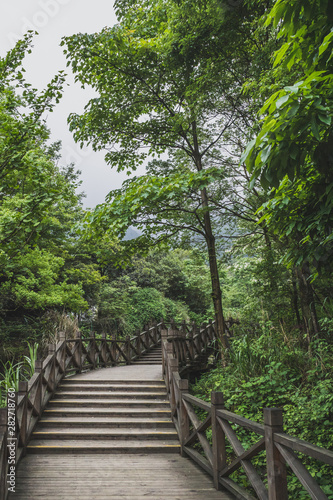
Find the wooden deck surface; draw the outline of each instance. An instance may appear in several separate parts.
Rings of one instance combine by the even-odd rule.
[[[9,496],[9,500],[132,500],[230,500],[234,497],[227,493],[216,491],[213,486],[212,479],[199,468],[189,459],[183,458],[178,455],[158,454],[148,454],[94,455],[28,455],[21,462],[18,473],[16,493]]]
[[[66,453],[39,453],[38,450],[27,454],[19,464],[16,480],[16,492],[10,494],[8,500],[148,500],[233,500],[233,496],[226,492],[216,491],[213,486],[212,478],[188,458],[183,458],[178,454],[167,453],[140,451],[140,441],[135,442],[136,453],[126,453],[121,450],[116,452],[96,453],[93,449],[89,450],[89,443],[85,442],[87,453],[76,454],[74,448]],[[151,380],[162,381],[161,365],[134,365],[120,367],[106,368],[77,375],[67,380],[80,380],[85,385],[93,381],[121,383],[120,381],[137,381]],[[91,420],[96,419],[96,431],[102,424],[99,417],[92,415]],[[85,408],[81,408],[76,419],[83,420]],[[126,418],[131,420],[131,409],[126,407]],[[98,406],[98,397],[95,402]]]

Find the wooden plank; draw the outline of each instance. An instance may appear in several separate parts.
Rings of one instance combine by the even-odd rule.
[[[184,445],[187,446],[189,446],[193,444],[197,439],[197,433],[206,431],[210,426],[211,424],[211,415],[209,415],[198,427],[185,441]]]
[[[190,419],[192,422],[196,430],[198,438],[206,456],[212,466],[213,460],[213,455],[211,446],[206,437],[203,433],[198,431],[198,427],[199,428],[201,423],[191,406],[185,401],[184,402],[185,407]]]
[[[237,500],[257,500],[256,498],[251,495],[244,489],[232,480],[229,478],[220,478],[220,484],[226,489],[232,493]]]
[[[196,397],[189,394],[184,394],[183,397],[184,400],[204,410],[209,412],[211,408],[211,404],[200,399]]]
[[[191,460],[175,455],[170,456],[162,454],[146,455],[92,455],[88,457],[75,455],[71,456],[59,456],[45,455],[43,461],[40,455],[28,455],[22,460],[17,477],[17,492],[10,495],[9,500],[44,500],[48,498],[55,500],[81,499],[88,500],[143,500],[149,498],[161,500],[208,500],[233,500],[233,496],[226,492],[219,492],[214,489],[210,477],[195,464]]]
[[[259,453],[261,451],[265,449],[265,438],[263,437],[249,449],[243,453],[238,456],[230,465],[221,471],[221,475],[223,476],[227,476],[231,474],[240,467],[242,466],[241,460],[249,460]]]
[[[218,410],[217,412],[217,416],[224,420],[228,421],[249,429],[258,434],[264,436],[265,432],[264,429],[264,425],[258,423],[250,420],[244,417],[238,415],[227,410],[223,409],[224,410]]]
[[[296,456],[293,452],[288,450],[283,446],[276,443],[276,446],[280,452],[303,486],[310,495],[313,500],[328,500],[327,496],[324,493],[302,463]]]
[[[316,459],[325,463],[329,465],[333,466],[333,451],[328,450],[299,439],[300,438],[290,436],[284,433],[274,433],[274,440],[275,442],[287,447],[294,451],[300,452],[312,458]]]
[[[288,500],[287,473],[286,464],[284,459],[275,444],[275,440],[274,439],[275,433],[283,432],[283,412],[281,408],[264,408],[265,439],[266,457],[267,483],[270,500]]]
[[[203,469],[209,474],[212,476],[213,472],[212,468],[207,459],[204,458],[200,453],[193,449],[185,446],[184,450],[187,454],[189,456]]]
[[[268,493],[265,486],[262,481],[255,468],[249,460],[241,460],[242,466],[249,480],[260,500],[268,500]],[[225,421],[221,420],[221,424],[225,433],[233,448],[238,456],[242,455],[245,451],[236,434],[229,423]]]

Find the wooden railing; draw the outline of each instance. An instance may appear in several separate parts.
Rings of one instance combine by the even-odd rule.
[[[194,368],[197,366],[203,365],[202,360],[206,362],[209,355],[212,355],[215,362],[220,356],[219,342],[216,334],[215,325],[215,321],[211,321],[207,324],[204,324],[199,327],[193,322],[190,326],[184,322],[179,326],[171,321],[169,328],[162,331],[162,338],[167,340],[167,349],[177,360],[180,373],[186,368]]]
[[[207,472],[213,476],[214,485],[216,489],[223,487],[231,492],[239,499],[253,500],[255,497],[230,478],[231,474],[241,468],[245,473],[258,499],[263,500],[284,500],[288,498],[287,481],[287,464],[292,472],[298,479],[313,500],[327,500],[326,496],[295,453],[299,452],[308,457],[314,458],[333,467],[333,452],[288,435],[283,432],[283,423],[282,410],[278,408],[264,408],[264,424],[260,424],[228,411],[224,407],[222,392],[212,392],[210,404],[188,393],[188,380],[182,379],[179,373],[180,366],[171,339],[164,338],[162,343],[163,365],[163,373],[166,384],[171,407],[172,417],[180,439],[182,455],[191,457],[195,461]],[[236,428],[245,428],[258,435],[258,440],[246,451],[236,433]],[[250,460],[264,450],[266,455],[266,485]],[[227,457],[227,451],[228,442],[233,451],[229,464]],[[211,441],[207,439],[206,431],[211,429]],[[199,419],[200,412],[206,415],[203,420]]]
[[[124,340],[108,339],[104,333],[98,339],[94,335],[88,338],[83,338],[80,332],[75,339],[66,339],[64,334],[60,334],[60,341],[54,345],[49,345],[47,358],[42,361],[36,361],[34,374],[28,382],[20,382],[18,393],[14,394],[15,402],[16,435],[15,448],[15,467],[25,454],[27,445],[38,421],[48,402],[54,393],[58,385],[64,376],[98,368],[121,365],[130,363],[160,343],[163,330],[167,331],[167,326],[163,322],[145,327],[144,331],[132,337],[128,337]],[[8,433],[8,407],[0,409],[0,500],[6,500],[8,493],[7,475],[9,470],[9,457],[8,442],[11,442],[11,437]]]

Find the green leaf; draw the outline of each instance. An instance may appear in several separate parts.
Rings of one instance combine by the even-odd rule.
[[[276,108],[279,109],[289,100],[289,95],[287,95],[289,94],[285,95],[279,98],[276,102]]]

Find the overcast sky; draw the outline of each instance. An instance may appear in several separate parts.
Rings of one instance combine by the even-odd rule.
[[[2,56],[13,47],[16,41],[29,29],[36,30],[40,34],[34,38],[34,48],[32,54],[27,57],[25,63],[27,81],[33,84],[35,88],[43,89],[59,69],[65,69],[66,61],[60,46],[61,37],[80,32],[96,32],[107,26],[112,26],[116,21],[112,0],[1,0],[0,21],[0,50]],[[66,121],[69,112],[80,112],[93,93],[88,90],[82,90],[78,84],[74,84],[72,75],[68,75],[69,87],[65,87],[64,97],[47,119],[48,125],[52,132],[52,140],[62,140],[63,148],[63,159],[65,163],[75,162],[78,169],[82,171],[82,189],[87,195],[85,206],[91,207],[103,202],[106,194],[112,189],[120,187],[122,182],[127,176],[123,173],[119,174],[106,165],[103,153],[95,153],[86,149],[82,151],[73,140]],[[65,72],[70,72],[68,67]]]

